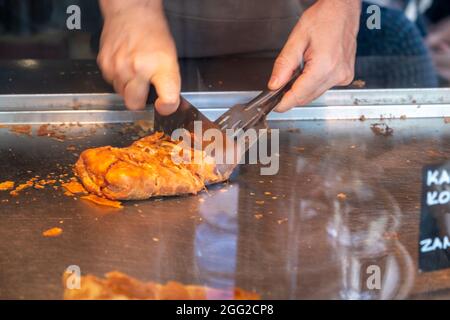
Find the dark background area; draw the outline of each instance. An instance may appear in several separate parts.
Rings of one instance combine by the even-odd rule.
[[[90,58],[96,54],[98,40],[102,25],[102,19],[97,0],[0,0],[0,59],[19,59],[23,58],[44,59],[75,59]],[[450,15],[450,0],[436,0],[426,14],[425,21],[430,24],[436,23]],[[66,26],[66,20],[68,16],[66,12],[67,6],[77,4],[81,9],[82,30],[68,30]]]
[[[102,19],[97,0],[78,0],[74,1],[58,0],[0,0],[0,59],[89,59],[94,58],[96,54],[95,50],[102,26]],[[67,12],[67,7],[74,4],[81,8],[81,30],[68,30],[66,26]]]
[[[102,26],[102,19],[97,0],[0,0],[0,59],[15,60],[19,59],[72,60],[95,60],[98,49],[98,44]],[[420,21],[421,26],[416,26],[405,18],[400,11],[383,9],[383,30],[368,30],[362,22],[361,29],[358,39],[358,48],[356,68],[356,79],[364,79],[367,88],[435,87],[439,85],[448,86],[447,82],[439,81],[422,38],[426,32],[426,28],[449,16],[450,12],[450,2],[446,0],[435,0],[433,5]],[[67,7],[74,4],[80,6],[81,12],[81,30],[68,30],[66,26],[67,12]]]

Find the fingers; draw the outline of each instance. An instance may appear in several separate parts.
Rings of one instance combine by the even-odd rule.
[[[316,97],[318,91],[326,90],[326,79],[321,75],[319,70],[310,65],[306,65],[301,75],[293,85],[291,89],[285,94],[280,102],[275,109],[278,112],[284,112],[295,106],[300,106],[304,105],[308,103]]]
[[[155,87],[158,97],[155,103],[155,106],[158,112],[162,115],[167,115],[173,113],[178,107],[181,88],[181,81],[176,53],[169,51],[165,51],[163,52],[155,52],[150,55],[137,55],[135,60],[134,67],[136,72],[140,77],[145,78],[152,83]]]
[[[166,64],[161,64],[154,72],[151,68],[151,63],[141,69],[152,73],[150,74],[143,75],[142,72],[138,74],[132,79],[127,82],[124,89],[124,98],[126,106],[131,110],[144,109],[148,94],[150,82],[155,86],[158,97],[155,103],[155,106],[158,112],[163,115],[167,115],[172,113],[178,108],[181,86],[181,80],[176,59],[174,63]]]
[[[136,110],[143,109],[146,103],[149,90],[149,85],[148,80],[138,77],[136,77],[128,81],[124,89],[123,97],[126,105],[128,109],[132,110]]]
[[[99,65],[102,71],[102,74],[105,80],[113,85],[116,92],[123,95],[124,88],[127,82],[131,80],[135,75],[134,71],[131,64],[129,57],[128,49],[126,43],[121,46],[114,52],[109,52],[107,48],[102,49],[97,59]]]
[[[128,48],[126,48],[126,45],[122,45],[117,51],[113,57],[114,65],[114,76],[113,85],[116,92],[123,96],[124,94],[124,89],[126,85],[129,81],[135,77],[135,73],[132,67],[131,60],[130,62]]]
[[[142,6],[133,5],[121,10],[117,10],[105,18],[100,45],[100,52],[97,59],[105,80],[112,84],[116,92],[123,96],[127,107],[133,110],[143,108],[147,99],[150,83],[155,85],[158,96],[156,107],[161,113],[166,114],[173,112],[178,107],[181,83],[177,58],[176,47],[169,30],[162,6],[154,7],[147,3]],[[151,1],[157,3],[161,1]]]
[[[166,115],[174,112],[177,108],[179,104],[179,97],[181,89],[181,82],[178,63],[175,55],[161,53],[141,52],[137,53],[129,51],[124,43],[115,53],[111,55],[104,54],[99,56],[98,60],[105,79],[112,84],[116,92],[124,97],[125,105],[132,110],[136,110],[144,108],[147,99],[150,82],[155,86],[158,96],[155,106],[160,114]]]
[[[158,97],[155,103],[155,107],[158,112],[162,115],[168,115],[176,111],[179,105],[180,101],[181,81],[180,76],[178,71],[172,70],[173,66],[168,69],[163,69],[157,72],[151,79],[152,84],[155,86]]]
[[[278,89],[283,85],[289,81],[294,71],[299,67],[302,62],[302,58],[308,42],[300,37],[296,40],[297,35],[293,34],[291,36],[275,61],[272,73],[268,86],[270,90],[274,90]]]
[[[163,115],[167,115],[173,113],[177,108],[179,104],[179,99],[181,88],[181,81],[176,53],[169,52],[138,53],[134,54],[133,65],[134,72],[140,80],[134,82],[133,87],[135,86],[137,82],[141,83],[143,78],[147,80],[147,87],[151,82],[155,87],[158,97],[155,103],[155,106],[158,112]],[[133,104],[133,108],[142,108],[146,103],[139,98],[130,98],[125,101],[129,101],[133,100],[137,104]],[[147,88],[146,95],[149,93]],[[126,95],[130,94],[127,91]]]
[[[275,63],[269,87],[273,90],[279,88],[288,81],[297,67],[303,62],[304,66],[302,73],[288,92],[287,92],[275,110],[283,112],[293,107],[307,104],[330,88],[337,85],[347,85],[353,80],[355,63],[357,31],[359,27],[360,5],[356,5],[357,1],[325,1],[318,1],[304,12]]]
[[[97,58],[97,63],[99,66],[101,70],[103,78],[109,83],[113,83],[112,82],[114,78],[114,68],[112,64],[112,59],[111,55],[107,53],[107,49],[101,49]]]
[[[347,85],[352,81],[354,76],[351,59],[349,64],[337,65],[330,57],[324,56],[318,56],[313,60],[307,61],[304,70],[292,87],[284,96],[280,103],[277,106],[275,110],[279,112],[284,112],[294,107],[306,105],[321,95],[329,89],[336,85]]]
[[[97,62],[102,72],[103,77],[107,82],[112,84],[115,74],[115,62],[114,57],[119,48],[121,43],[120,39],[113,38],[110,33],[103,31],[101,37],[100,49],[99,53],[97,57]]]

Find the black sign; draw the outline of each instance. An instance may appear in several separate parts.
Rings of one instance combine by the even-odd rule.
[[[420,227],[419,252],[419,267],[422,272],[433,271],[446,268],[450,268],[450,161],[442,164],[426,166],[423,170],[422,179],[422,201]]]

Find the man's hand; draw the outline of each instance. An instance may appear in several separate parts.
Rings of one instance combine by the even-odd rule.
[[[291,33],[287,42],[276,60],[269,84],[269,89],[274,90],[279,88],[289,80],[293,72],[304,62],[303,72],[293,86],[291,90],[286,93],[275,111],[284,112],[294,107],[307,104],[332,87],[338,85],[347,85],[351,83],[354,77],[354,70],[356,50],[356,41],[359,25],[361,5],[360,0],[318,0],[304,13]]]
[[[105,79],[113,85],[116,92],[123,96],[127,107],[133,110],[139,109],[144,107],[147,99],[150,82],[155,86],[158,96],[155,106],[160,113],[165,115],[174,112],[179,104],[180,87],[181,83],[175,45],[171,35],[165,18],[161,0],[100,0],[101,7],[104,18],[104,25],[100,45],[100,51],[97,60]]]
[[[433,28],[426,40],[427,43],[430,49],[433,60],[440,75],[447,80],[450,81],[450,18],[447,18],[436,26],[437,27]]]

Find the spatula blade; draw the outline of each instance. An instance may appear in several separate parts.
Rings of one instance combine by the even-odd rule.
[[[214,128],[220,131],[220,127],[210,120],[202,113],[188,101],[182,97],[180,99],[180,104],[178,108],[175,112],[170,115],[165,116],[160,115],[155,109],[154,121],[155,125],[155,131],[161,131],[170,136],[171,136],[174,131],[181,128],[185,129],[191,133],[194,133],[194,125],[197,120],[201,125],[201,129],[202,133],[209,129]]]

